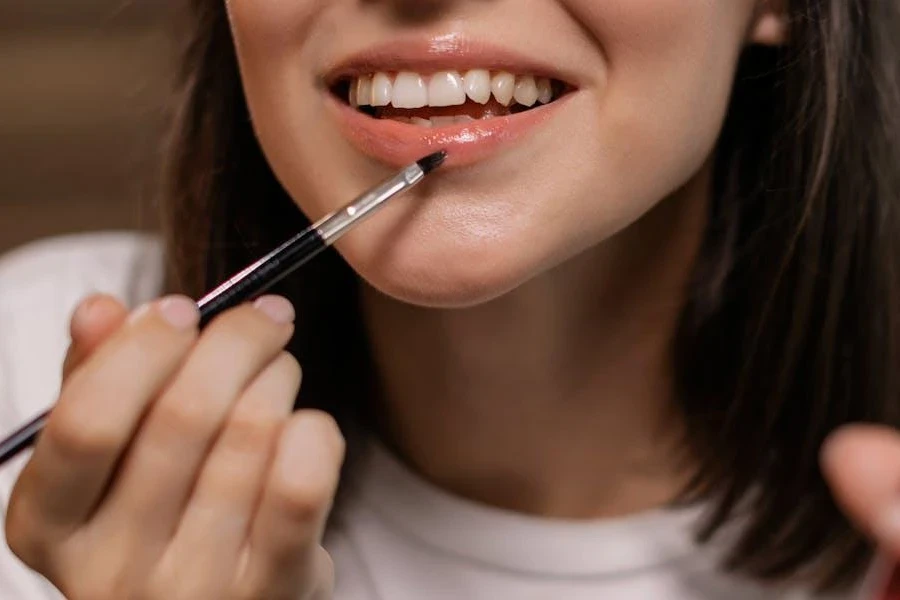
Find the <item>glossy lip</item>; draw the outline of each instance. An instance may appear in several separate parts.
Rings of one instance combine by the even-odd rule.
[[[470,40],[456,35],[420,40],[404,40],[376,47],[336,64],[322,77],[326,108],[335,119],[342,134],[363,153],[395,167],[403,166],[433,152],[443,149],[449,153],[445,168],[464,166],[478,161],[518,140],[558,112],[577,91],[578,76],[560,70],[537,59],[530,58],[483,42]],[[463,70],[468,68],[482,68],[547,77],[565,82],[572,90],[551,103],[520,113],[443,127],[429,128],[368,116],[339,99],[331,91],[331,87],[341,79],[358,75],[406,70],[422,73],[430,73],[442,70]]]
[[[356,110],[328,93],[325,105],[335,117],[343,135],[365,154],[392,166],[401,167],[431,153],[442,149],[447,151],[448,158],[444,168],[469,165],[482,159],[506,145],[516,141],[549,118],[565,104],[569,95],[545,106],[509,116],[497,117],[444,127],[428,128],[386,119],[376,119]]]

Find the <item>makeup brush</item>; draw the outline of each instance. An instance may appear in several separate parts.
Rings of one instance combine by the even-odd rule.
[[[339,210],[321,219],[268,254],[233,276],[198,301],[202,327],[218,314],[241,303],[252,300],[308,262],[332,245],[345,234],[396,196],[420,183],[426,176],[443,164],[447,155],[443,150],[423,158],[403,169],[398,173],[360,196]],[[49,414],[49,409],[24,425],[0,442],[0,465],[4,464],[33,443],[45,424]]]

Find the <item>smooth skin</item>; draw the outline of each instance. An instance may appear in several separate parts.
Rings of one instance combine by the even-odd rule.
[[[44,575],[71,600],[142,599],[330,599],[334,580],[332,563],[320,544],[344,453],[343,439],[332,417],[317,411],[291,412],[301,379],[299,364],[282,349],[292,334],[294,313],[289,301],[272,296],[223,314],[201,334],[197,330],[198,313],[188,298],[163,299],[129,317],[121,303],[100,295],[86,300],[74,314],[71,327],[73,342],[64,365],[64,381],[59,401],[13,492],[6,521],[9,547],[28,565]]]

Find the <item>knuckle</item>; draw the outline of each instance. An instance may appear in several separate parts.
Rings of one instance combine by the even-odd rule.
[[[275,510],[284,516],[290,521],[304,523],[314,521],[327,507],[331,501],[331,490],[324,486],[311,485],[307,482],[289,481],[285,478],[277,478],[271,485],[270,491]]]
[[[167,395],[159,401],[153,416],[162,429],[168,432],[177,439],[189,439],[208,436],[210,431],[215,429],[218,423],[217,416],[210,407],[203,394],[194,395],[174,394]]]
[[[63,398],[51,413],[47,426],[42,436],[57,449],[67,456],[77,459],[89,460],[115,452],[120,443],[120,436],[117,425],[110,420],[86,410],[76,398]]]
[[[222,443],[229,452],[244,454],[257,453],[268,449],[272,444],[276,436],[281,419],[252,412],[236,410],[230,418],[222,438]]]

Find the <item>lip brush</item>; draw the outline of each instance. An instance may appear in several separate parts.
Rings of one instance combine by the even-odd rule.
[[[200,327],[207,324],[213,317],[227,309],[255,298],[324,251],[354,227],[373,214],[391,199],[415,186],[445,161],[447,154],[443,150],[425,157],[403,169],[398,173],[360,196],[342,208],[323,218],[229,279],[199,300],[197,304],[201,315]],[[51,410],[47,410],[15,431],[0,442],[0,466],[34,443],[46,422]]]

